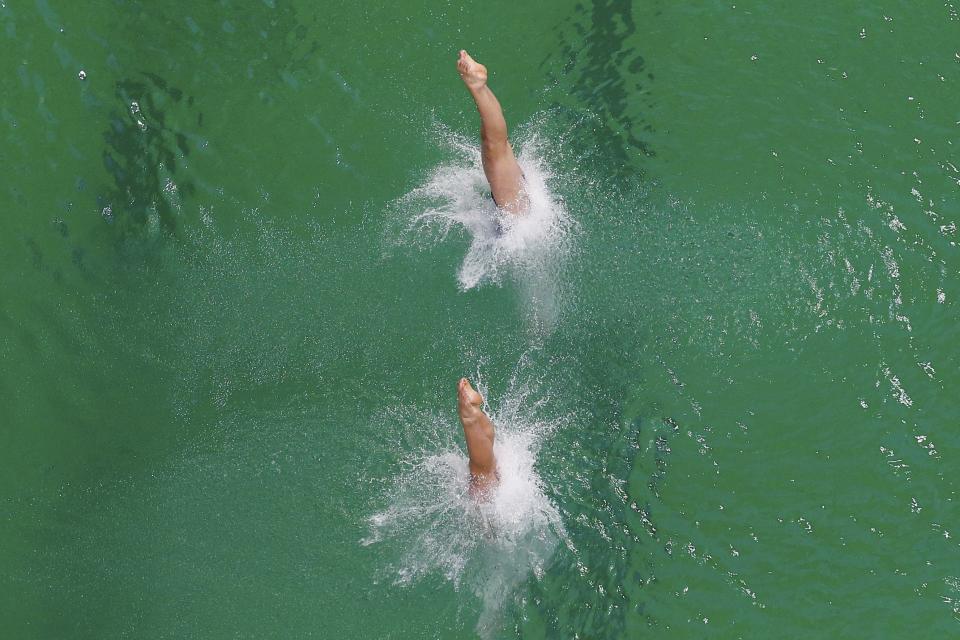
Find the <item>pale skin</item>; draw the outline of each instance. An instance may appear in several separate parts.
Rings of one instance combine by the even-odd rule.
[[[458,384],[458,413],[462,424],[469,457],[470,485],[471,496],[483,499],[500,482],[493,450],[495,431],[491,420],[481,408],[484,400],[481,394],[474,389],[466,378],[461,378]]]
[[[500,209],[512,214],[520,214],[526,211],[529,205],[528,198],[523,188],[523,173],[515,157],[508,138],[507,125],[499,102],[487,83],[487,70],[485,66],[475,61],[465,50],[460,50],[457,65],[458,71],[475,102],[481,119],[481,153],[483,168],[495,202]]]

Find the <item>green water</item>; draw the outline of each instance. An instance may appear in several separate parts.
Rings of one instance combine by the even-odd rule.
[[[285,0],[193,2],[0,0],[0,207],[0,625],[8,638],[625,638],[948,638],[960,632],[960,519],[957,502],[960,284],[956,226],[960,199],[960,4],[949,2],[483,2],[323,3]],[[535,272],[506,268],[467,288],[459,277],[471,237],[459,225],[420,236],[406,227],[422,210],[411,194],[441,168],[465,168],[449,141],[476,137],[476,114],[452,66],[461,46],[485,64],[514,131],[571,222],[554,240],[554,257]],[[542,545],[513,549],[541,563],[511,560],[512,577],[505,580],[497,544],[447,520],[408,519],[371,544],[371,520],[395,507],[429,504],[434,486],[411,490],[435,456],[459,446],[453,390],[459,376],[479,374],[504,433],[529,434],[541,507],[560,519],[536,530]],[[435,558],[423,544],[431,535],[461,552]]]

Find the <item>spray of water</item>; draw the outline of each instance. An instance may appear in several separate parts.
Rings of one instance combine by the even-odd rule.
[[[429,248],[445,240],[451,232],[464,232],[469,238],[470,244],[457,273],[459,288],[466,291],[487,283],[501,284],[505,277],[515,282],[536,325],[548,330],[554,325],[560,312],[559,273],[570,251],[573,222],[562,199],[552,192],[548,184],[555,178],[546,160],[547,155],[543,139],[536,133],[542,126],[538,121],[521,130],[517,137],[518,161],[525,175],[525,187],[530,203],[529,210],[521,215],[505,213],[494,204],[483,170],[480,151],[475,142],[438,125],[435,137],[449,157],[432,171],[426,181],[395,202],[399,229],[390,229],[389,242],[402,245]]]
[[[462,431],[455,415],[439,417],[400,407],[390,412],[391,423],[413,421],[406,426],[429,434],[430,443],[413,455],[394,480],[386,497],[387,507],[368,518],[369,535],[360,542],[366,546],[381,544],[397,550],[398,561],[384,569],[397,585],[407,585],[429,576],[441,575],[455,589],[470,589],[483,604],[477,631],[485,636],[497,629],[504,605],[526,579],[541,576],[557,544],[566,537],[560,514],[547,496],[535,468],[536,456],[543,438],[562,424],[563,420],[537,419],[545,401],[534,402],[528,388],[508,392],[496,411],[489,411],[496,427],[495,453],[501,480],[494,494],[481,503],[469,496],[467,458],[458,445]]]

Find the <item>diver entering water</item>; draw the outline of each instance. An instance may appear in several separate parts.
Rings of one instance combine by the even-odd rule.
[[[484,400],[481,394],[473,389],[467,378],[461,378],[458,384],[458,412],[462,424],[469,457],[470,485],[470,492],[473,497],[484,500],[499,482],[499,474],[493,450],[495,431],[491,420],[481,408]]]
[[[481,155],[484,172],[491,189],[491,194],[495,204],[501,209],[512,214],[525,213],[529,206],[529,200],[524,188],[524,175],[515,157],[508,139],[507,125],[499,102],[487,84],[487,70],[485,66],[476,62],[465,50],[460,50],[457,65],[458,71],[475,102],[481,118]]]

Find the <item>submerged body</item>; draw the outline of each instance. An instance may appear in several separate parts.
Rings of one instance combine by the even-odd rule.
[[[499,482],[499,475],[493,449],[495,430],[491,420],[481,408],[484,400],[481,394],[474,390],[466,378],[461,378],[458,384],[458,413],[462,424],[469,457],[470,487],[471,496],[481,499],[486,498]]]
[[[491,189],[492,198],[499,208],[511,214],[522,214],[529,209],[529,199],[524,189],[523,173],[516,159],[508,138],[507,125],[499,102],[487,83],[487,70],[485,66],[476,62],[466,51],[460,50],[457,65],[458,71],[475,102],[481,119],[481,155],[484,172]]]

